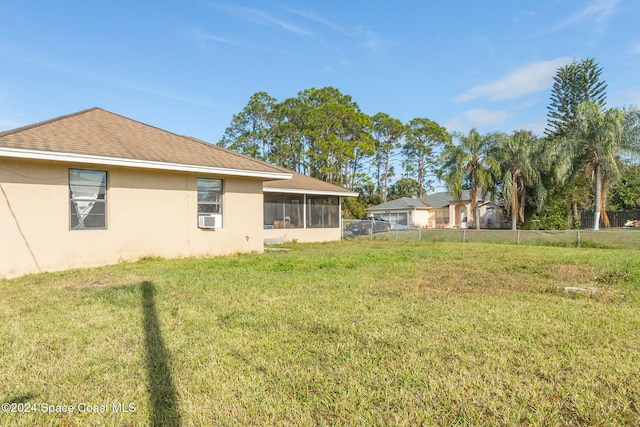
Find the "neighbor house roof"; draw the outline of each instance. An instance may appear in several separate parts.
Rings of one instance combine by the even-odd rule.
[[[469,201],[471,199],[470,190],[462,190],[460,198],[456,198],[452,193],[446,192],[440,192],[425,196],[422,197],[421,200],[435,208],[440,208],[445,207],[451,204],[451,202]]]
[[[425,196],[418,199],[409,197],[406,197],[394,200],[368,208],[368,211],[400,209],[418,209],[441,208],[448,206],[452,203],[457,202],[467,202],[471,199],[470,190],[463,190],[460,198],[457,198],[452,194],[448,192],[440,192]],[[478,200],[483,200],[480,196]]]
[[[287,193],[308,194],[331,195],[357,197],[358,193],[349,190],[339,186],[335,185],[313,178],[290,171],[292,175],[292,180],[282,180],[268,181],[263,183],[263,188],[265,192],[278,192]]]
[[[147,168],[254,177],[268,179],[288,179],[292,176],[290,171],[193,138],[179,135],[97,108],[92,108],[83,111],[0,133],[0,157],[25,158]]]
[[[425,196],[421,198],[421,200],[435,208],[440,208],[448,206],[452,203],[469,202],[471,199],[471,190],[462,190],[460,198],[456,198],[452,193],[446,192],[440,192]],[[482,202],[486,202],[493,199],[490,199],[485,193],[482,197],[482,193],[479,189],[478,194],[478,201]],[[503,202],[497,201],[492,203],[500,204]]]
[[[387,210],[428,209],[431,207],[424,202],[419,199],[408,197],[403,197],[403,198],[392,200],[385,203],[370,207],[366,210],[376,211],[379,210]]]

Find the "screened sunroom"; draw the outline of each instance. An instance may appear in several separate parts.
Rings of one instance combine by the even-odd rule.
[[[340,228],[340,198],[337,196],[326,196],[299,194],[275,193],[264,193],[264,229],[290,229],[313,228]]]
[[[272,243],[290,241],[320,241],[339,240],[341,236],[342,223],[341,218],[341,196],[353,197],[358,195],[341,187],[298,174],[293,174],[292,180],[273,181],[265,182],[263,186],[264,193],[263,224],[265,231],[265,242]]]

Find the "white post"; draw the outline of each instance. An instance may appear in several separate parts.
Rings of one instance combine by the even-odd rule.
[[[341,196],[338,196],[339,200],[339,218],[340,236],[340,240],[343,240],[344,229],[343,226],[343,220],[341,206],[341,200],[342,200]]]
[[[307,203],[306,194],[303,194],[303,205],[304,203],[303,212],[303,228],[306,229],[307,227]]]

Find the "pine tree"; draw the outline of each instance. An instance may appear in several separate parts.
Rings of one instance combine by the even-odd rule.
[[[551,96],[551,102],[548,108],[548,125],[544,134],[553,137],[565,137],[576,121],[576,114],[579,105],[584,102],[592,102],[602,109],[606,104],[606,91],[607,85],[605,81],[601,80],[602,69],[594,59],[585,59],[559,68],[554,79]]]

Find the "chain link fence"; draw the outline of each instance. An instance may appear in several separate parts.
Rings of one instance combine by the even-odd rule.
[[[422,229],[404,225],[372,220],[345,220],[343,222],[343,239],[350,239],[393,240],[416,241],[433,241],[475,243],[515,244],[569,247],[602,248],[609,249],[640,249],[640,228],[611,228],[598,231],[584,230],[519,230],[515,231],[498,229]]]
[[[640,220],[640,210],[627,210],[623,211],[607,211],[607,215],[609,220],[610,226],[615,228],[624,226],[628,223]],[[594,212],[581,212],[581,227],[584,229],[588,229],[593,228],[594,222]],[[605,226],[603,217],[601,215],[600,224],[600,228],[604,228]]]

